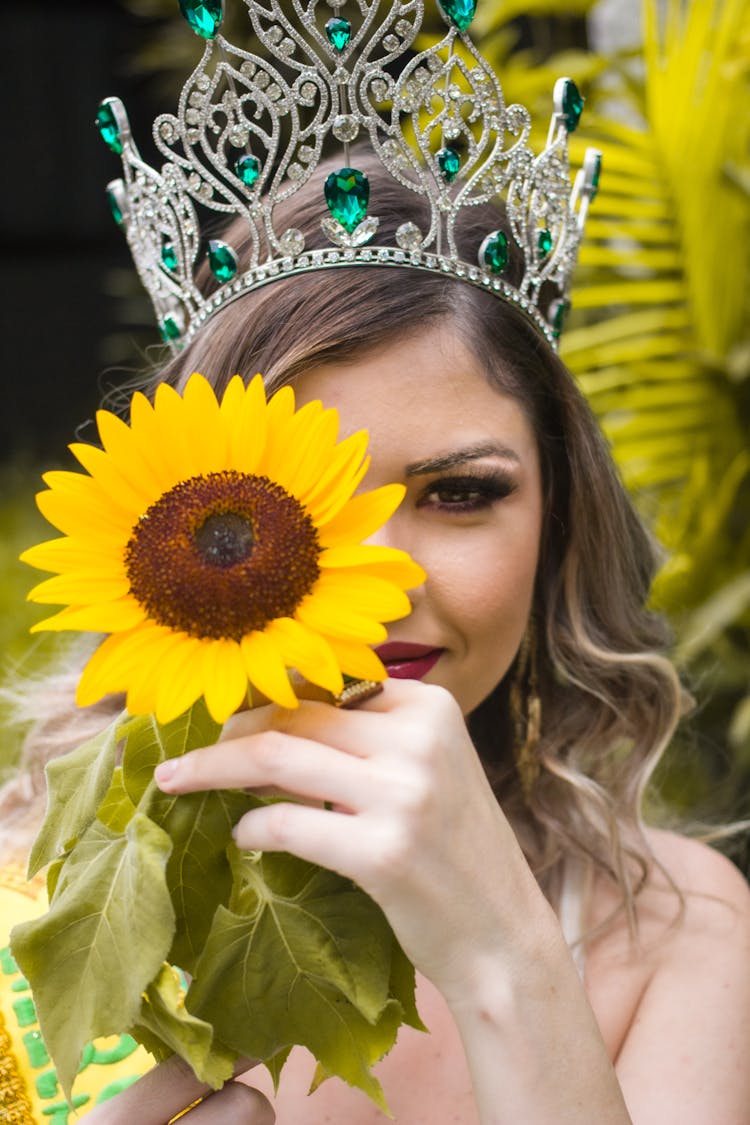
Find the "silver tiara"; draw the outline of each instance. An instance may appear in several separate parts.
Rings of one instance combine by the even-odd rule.
[[[567,140],[579,121],[584,101],[571,78],[556,81],[547,145],[539,155],[529,148],[530,118],[524,106],[505,105],[498,79],[465,33],[475,13],[476,0],[437,0],[448,29],[443,39],[424,51],[414,49],[424,16],[424,0],[355,0],[346,10],[357,19],[344,18],[339,0],[245,0],[254,33],[266,53],[262,57],[233,46],[220,33],[224,13],[223,0],[179,0],[181,12],[193,31],[206,41],[202,58],[182,89],[176,114],[161,114],[153,124],[154,143],[167,159],[160,170],[143,161],[133,140],[126,111],[118,97],[104,99],[96,123],[106,144],[122,157],[123,177],[107,184],[112,216],[124,228],[140,278],[152,299],[163,338],[177,351],[216,312],[246,292],[291,275],[335,267],[359,265],[415,268],[460,278],[520,307],[555,347],[569,303],[569,287],[588,208],[598,189],[602,154],[589,148],[571,190]],[[350,144],[365,138],[388,174],[427,203],[423,227],[409,220],[396,228],[394,245],[379,245],[377,207],[366,174],[351,165]],[[309,249],[300,229],[279,227],[276,207],[316,176],[329,137],[342,149],[341,168],[321,180],[319,194],[324,248]],[[462,208],[504,199],[508,230],[487,230],[473,261],[461,260],[454,235]],[[198,215],[202,209],[245,221],[242,258],[230,244],[217,238],[203,242]],[[219,287],[207,295],[195,282],[205,257]],[[514,245],[520,249],[524,267],[517,285],[505,278]]]

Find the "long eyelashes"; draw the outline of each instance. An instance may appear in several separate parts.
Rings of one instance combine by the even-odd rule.
[[[455,475],[438,479],[425,488],[418,502],[418,506],[430,508],[457,514],[475,512],[488,508],[507,497],[517,490],[519,484],[514,477],[509,474],[495,470],[491,472]]]

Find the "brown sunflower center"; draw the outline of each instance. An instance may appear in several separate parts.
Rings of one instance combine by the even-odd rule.
[[[253,630],[261,630],[274,618],[291,615],[318,578],[319,541],[313,521],[298,501],[268,477],[225,471],[189,478],[162,495],[139,520],[126,547],[125,562],[131,593],[156,623],[201,638],[238,640]]]

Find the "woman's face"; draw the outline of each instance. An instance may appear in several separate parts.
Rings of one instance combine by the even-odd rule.
[[[419,679],[446,687],[468,715],[505,676],[522,639],[531,607],[540,538],[543,505],[539,458],[534,434],[517,401],[491,387],[482,366],[451,329],[432,327],[402,339],[351,364],[322,366],[302,376],[296,385],[298,404],[317,399],[339,411],[342,436],[367,428],[372,462],[363,489],[401,481],[408,489],[401,507],[372,541],[407,550],[427,571],[426,585],[412,592],[412,615],[388,626],[388,645],[377,648],[391,675]]]

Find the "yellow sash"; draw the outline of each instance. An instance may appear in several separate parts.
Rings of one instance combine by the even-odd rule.
[[[107,1100],[129,1085],[153,1066],[153,1058],[127,1034],[97,1040],[86,1048],[72,1092],[73,1113],[65,1100],[41,1036],[29,987],[10,953],[8,939],[12,926],[42,914],[48,905],[44,881],[41,876],[28,883],[19,866],[0,867],[0,1122],[4,1125],[71,1125],[95,1106]]]

